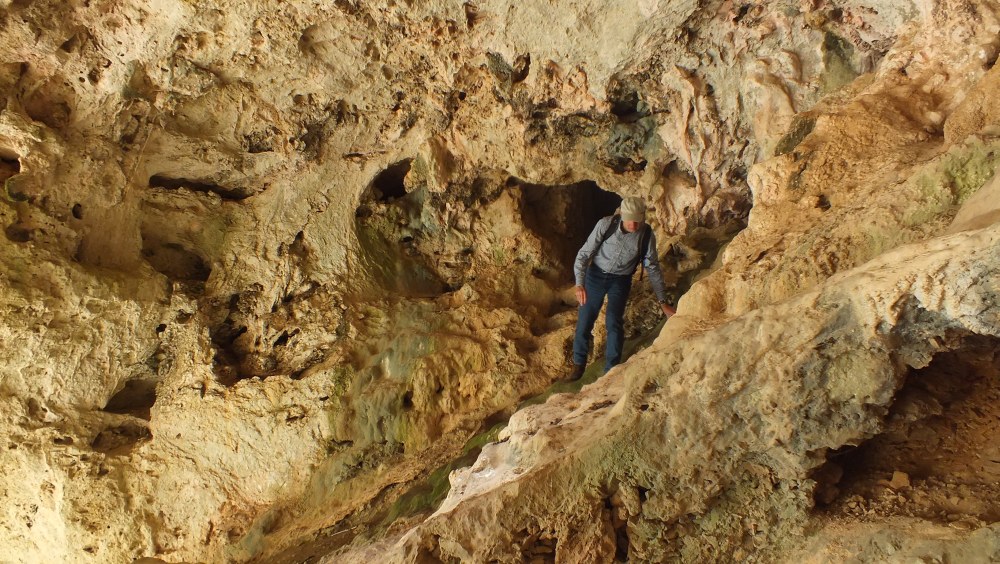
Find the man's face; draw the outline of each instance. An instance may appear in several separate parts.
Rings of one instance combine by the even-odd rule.
[[[643,222],[639,221],[623,221],[623,226],[625,230],[630,233],[634,232],[639,229]]]

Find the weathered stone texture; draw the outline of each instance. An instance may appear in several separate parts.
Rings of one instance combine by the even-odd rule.
[[[275,561],[310,556],[371,561],[437,559],[525,561],[792,559],[804,534],[820,554],[863,553],[863,538],[886,537],[918,557],[934,527],[907,522],[876,534],[857,522],[823,521],[813,493],[834,486],[829,457],[880,434],[902,387],[938,354],[960,354],[974,337],[997,337],[997,194],[1000,122],[996,107],[1000,6],[992,0],[712,2],[648,0],[527,2],[155,0],[0,1],[0,340],[0,422],[1,560],[125,563],[146,556],[172,561]],[[650,346],[597,383],[520,411],[471,466],[454,472],[451,494],[431,517],[451,463],[493,435],[484,432],[563,376],[575,315],[570,287],[572,257],[593,223],[627,194],[646,198],[678,313]],[[658,326],[650,291],[641,283],[628,316],[633,339]],[[977,532],[932,545],[985,554],[997,535],[984,521]]]

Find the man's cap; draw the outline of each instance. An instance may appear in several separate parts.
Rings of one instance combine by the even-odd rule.
[[[628,221],[641,222],[645,221],[646,209],[644,201],[638,197],[628,197],[623,200],[620,208],[622,221]]]

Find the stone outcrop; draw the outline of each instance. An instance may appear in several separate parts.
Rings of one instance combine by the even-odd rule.
[[[995,103],[1000,5],[989,0],[740,2],[415,2],[0,0],[0,221],[0,333],[5,343],[0,373],[2,560],[84,562],[301,560],[408,561],[779,560],[960,554],[996,558],[998,507],[964,501],[992,496],[998,470],[984,462],[956,479],[963,452],[997,453],[981,424],[996,404],[975,402],[996,380],[998,216],[1000,117]],[[578,387],[551,386],[564,376],[575,311],[570,288],[573,255],[595,221],[627,194],[645,197],[678,313],[651,344],[605,378],[513,413],[525,398]],[[635,341],[660,328],[646,282],[637,285],[627,319]],[[907,452],[948,446],[948,428],[968,428],[958,453],[929,467]],[[895,453],[880,462],[866,448]],[[883,496],[905,488],[908,502]]]

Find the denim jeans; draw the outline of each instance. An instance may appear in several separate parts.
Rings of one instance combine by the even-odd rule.
[[[615,275],[606,273],[594,265],[590,265],[585,278],[586,304],[579,307],[577,324],[573,348],[573,363],[579,365],[585,365],[593,341],[592,331],[606,296],[608,304],[606,312],[606,321],[607,335],[605,373],[621,362],[623,347],[625,338],[624,327],[624,314],[632,283],[632,275]]]

